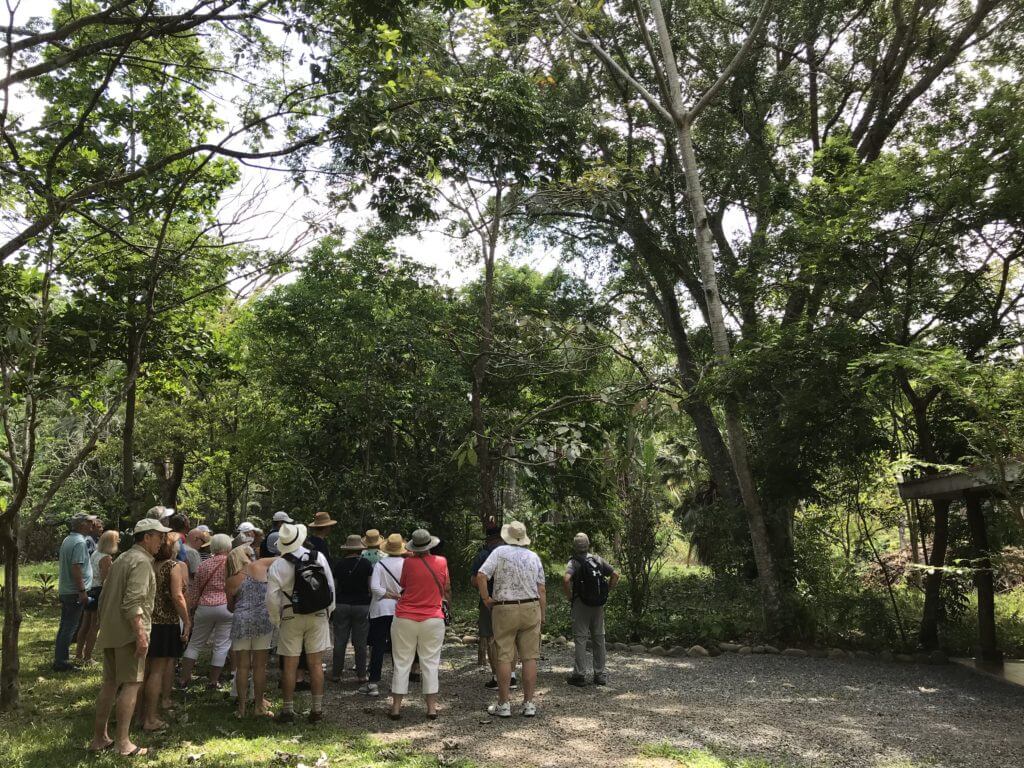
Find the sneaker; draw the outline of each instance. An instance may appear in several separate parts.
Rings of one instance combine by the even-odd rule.
[[[597,686],[607,686],[607,675],[597,675],[595,674],[593,678],[593,684]]]
[[[324,715],[322,711],[311,711],[308,716],[308,722],[312,724],[320,722],[324,719]]]
[[[510,690],[517,690],[519,688],[517,678],[513,675],[510,680]]]
[[[492,716],[504,718],[511,717],[511,706],[509,702],[506,702],[501,704],[493,704],[487,707],[487,713]]]
[[[483,686],[487,689],[494,690],[498,688],[498,684],[497,679],[493,677]]]
[[[578,687],[585,687],[587,684],[586,677],[581,674],[571,674],[566,680],[567,684],[572,685]]]
[[[291,724],[295,722],[295,716],[294,712],[279,712],[274,718],[274,722],[281,724]]]
[[[522,717],[532,717],[536,716],[537,710],[535,705],[532,701],[523,703],[521,711]]]
[[[374,683],[366,683],[358,688],[358,693],[372,697],[377,697],[379,694],[378,684]]]

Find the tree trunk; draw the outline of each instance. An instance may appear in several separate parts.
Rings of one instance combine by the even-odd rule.
[[[747,453],[747,447],[736,397],[731,391],[722,400],[730,454],[747,518],[764,611],[766,628],[770,635],[782,631],[781,620],[782,600],[771,540]],[[691,214],[704,293],[708,308],[709,329],[716,358],[723,363],[731,360],[731,351],[717,284],[716,267],[703,192],[692,142],[691,127],[683,121],[675,127],[681,163],[686,179],[686,196]]]
[[[972,558],[973,578],[977,593],[979,642],[976,657],[989,662],[1002,662],[1002,653],[998,650],[995,621],[993,572],[990,557],[989,546],[981,495],[968,493],[966,497],[966,511],[972,546]]]
[[[938,626],[942,603],[940,591],[948,540],[948,519],[951,502],[947,499],[937,499],[933,501],[934,515],[934,530],[932,548],[927,563],[931,569],[927,573],[925,579],[925,600],[919,632],[919,644],[926,650],[938,649]]]
[[[3,601],[4,615],[2,633],[2,658],[0,658],[0,711],[9,711],[18,707],[20,702],[19,670],[20,664],[18,640],[22,616],[20,608],[19,579],[18,515],[16,509],[13,514],[9,509],[0,519],[0,555],[2,555],[4,567],[4,588]]]
[[[482,236],[481,251],[484,263],[483,295],[480,316],[480,332],[477,353],[472,368],[471,407],[471,421],[475,439],[475,450],[479,483],[480,501],[479,516],[484,527],[492,519],[500,523],[495,496],[495,478],[497,466],[486,431],[487,427],[484,406],[484,389],[489,361],[493,345],[493,316],[495,263],[501,213],[502,189],[497,186],[494,199],[494,219]]]
[[[227,529],[233,532],[236,528],[235,503],[233,484],[233,474],[227,469],[224,476],[225,486],[225,507],[227,518]]]
[[[178,505],[178,494],[183,478],[185,456],[182,451],[175,451],[169,456],[153,463],[159,475],[160,485],[160,501],[162,506],[177,509]]]
[[[125,418],[122,433],[122,463],[123,517],[119,522],[118,529],[122,530],[133,521],[135,504],[134,431],[136,415],[136,399],[137,391],[136,382],[134,377],[126,390],[125,401]],[[135,369],[131,359],[128,364],[128,371]],[[134,342],[130,348],[135,349]]]

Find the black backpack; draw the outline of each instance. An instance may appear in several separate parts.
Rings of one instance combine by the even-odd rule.
[[[584,605],[595,607],[603,606],[607,602],[609,591],[608,581],[596,560],[589,555],[585,557],[573,557],[577,564],[572,578],[574,597],[579,598]]]
[[[294,614],[314,614],[329,607],[334,602],[327,576],[316,551],[310,551],[304,560],[297,558],[290,554],[283,555],[285,559],[295,566],[295,575],[293,592],[289,597]]]

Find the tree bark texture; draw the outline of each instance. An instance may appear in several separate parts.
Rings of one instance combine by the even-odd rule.
[[[125,526],[131,523],[134,517],[135,497],[134,440],[134,431],[136,415],[136,400],[137,390],[134,378],[126,390],[125,403],[125,417],[122,432],[122,469],[123,517],[119,522],[119,529],[123,530]],[[129,370],[134,369],[129,361]],[[132,350],[136,345],[132,344]]]
[[[966,497],[967,520],[971,538],[973,578],[977,593],[978,617],[978,646],[976,657],[989,662],[1002,662],[1002,654],[998,649],[995,620],[994,591],[993,571],[990,558],[989,546],[981,495],[968,493]]]
[[[934,515],[934,528],[932,548],[926,563],[931,567],[925,577],[925,599],[919,631],[919,643],[926,650],[938,649],[938,627],[942,604],[940,592],[948,540],[948,523],[951,501],[947,499],[937,499],[933,501]]]
[[[22,619],[19,594],[19,570],[18,519],[16,515],[3,515],[0,519],[0,555],[2,555],[4,567],[4,586],[3,603],[4,615],[2,633],[2,658],[0,658],[0,711],[9,711],[18,707],[20,702],[20,688],[18,674],[20,666],[18,639]]]

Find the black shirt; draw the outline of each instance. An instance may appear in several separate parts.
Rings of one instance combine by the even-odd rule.
[[[336,604],[369,605],[371,601],[369,583],[373,568],[373,564],[364,557],[344,557],[333,560],[332,567],[335,584]]]

